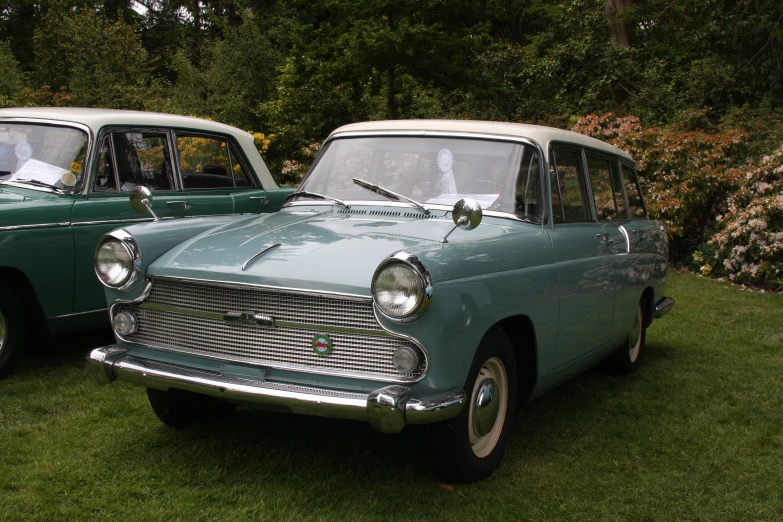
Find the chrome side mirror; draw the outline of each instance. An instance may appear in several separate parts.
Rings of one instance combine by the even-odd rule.
[[[152,209],[152,195],[149,189],[143,186],[137,186],[130,192],[130,204],[135,212],[142,214],[148,211],[153,217],[156,222],[159,219]]]
[[[476,201],[470,198],[463,198],[456,202],[452,211],[452,216],[455,226],[444,238],[439,241],[442,243],[448,243],[447,237],[458,227],[464,230],[472,230],[479,226],[482,220],[483,214],[480,204]]]

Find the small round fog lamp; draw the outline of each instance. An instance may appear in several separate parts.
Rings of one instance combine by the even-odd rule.
[[[419,356],[413,348],[406,346],[401,346],[393,353],[392,361],[396,369],[402,373],[410,373],[416,370],[419,365]]]
[[[130,335],[136,332],[136,318],[131,312],[123,311],[114,316],[112,323],[113,330],[118,336],[123,337]]]

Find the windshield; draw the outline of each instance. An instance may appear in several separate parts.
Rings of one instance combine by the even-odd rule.
[[[381,136],[377,137],[339,138],[329,142],[301,186],[299,190],[317,193],[346,201],[389,201],[389,199],[354,183],[353,178],[366,181],[424,204],[453,206],[459,199],[467,197],[475,199],[483,209],[510,213],[539,222],[544,216],[544,201],[542,197],[539,154],[534,146],[522,143],[476,139],[428,137]]]
[[[0,180],[22,182],[29,180],[54,187],[68,192],[78,190],[82,183],[88,139],[86,132],[73,128],[41,124],[0,122]]]

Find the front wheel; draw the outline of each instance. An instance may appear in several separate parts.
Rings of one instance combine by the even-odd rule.
[[[429,427],[427,432],[431,447],[435,471],[441,479],[448,482],[467,483],[486,478],[498,467],[507,444],[513,422],[517,391],[516,363],[513,348],[506,334],[498,329],[493,329],[485,335],[478,348],[464,389],[469,393],[468,402],[458,416],[448,421]]]
[[[180,428],[187,427],[199,421],[221,420],[230,416],[236,410],[236,405],[211,397],[173,388],[167,391],[163,391],[147,387],[147,393],[150,404],[155,414],[165,425]]]
[[[10,374],[23,346],[25,334],[25,328],[24,317],[22,313],[21,302],[13,292],[4,284],[0,282],[0,379]]]

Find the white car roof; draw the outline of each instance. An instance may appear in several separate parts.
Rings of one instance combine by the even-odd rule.
[[[592,148],[619,155],[633,162],[633,158],[623,150],[604,142],[575,132],[543,126],[505,122],[480,121],[468,120],[422,120],[391,120],[356,123],[343,126],[332,132],[330,137],[348,133],[373,133],[389,131],[396,132],[412,131],[423,132],[468,133],[490,135],[501,137],[520,137],[529,139],[537,143],[546,151],[551,142],[566,142]]]
[[[106,125],[139,126],[182,128],[220,133],[233,136],[244,148],[251,147],[255,150],[253,137],[250,133],[228,125],[198,118],[161,113],[110,109],[89,108],[51,107],[25,107],[17,108],[0,109],[0,119],[13,118],[24,118],[79,123],[90,128],[96,136],[101,128]],[[259,156],[249,156],[250,163],[258,175],[265,189],[269,189],[277,187],[268,169]]]

